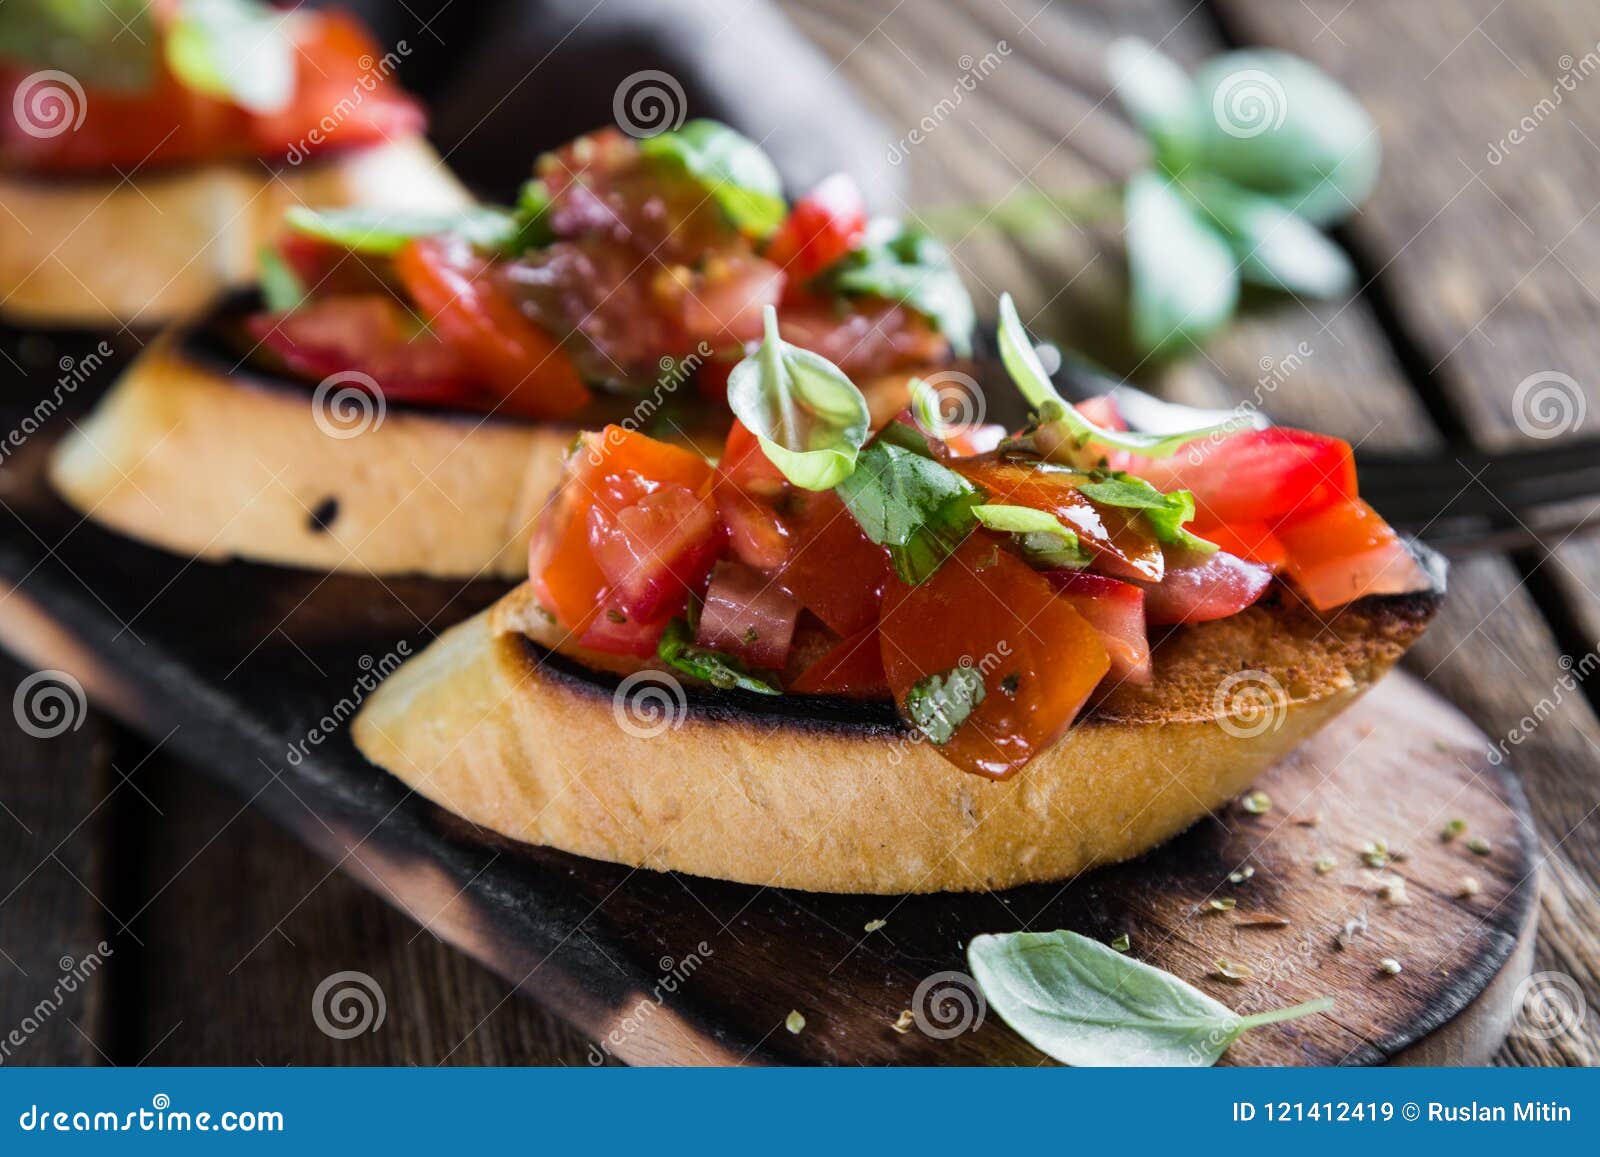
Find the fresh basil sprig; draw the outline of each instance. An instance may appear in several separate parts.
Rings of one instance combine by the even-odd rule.
[[[681,617],[669,623],[658,643],[657,657],[667,665],[721,690],[738,689],[766,695],[780,695],[780,689],[761,677],[754,675],[735,657],[712,649],[695,645],[688,623]]]
[[[1146,480],[1126,475],[1088,482],[1079,486],[1080,492],[1102,505],[1140,510],[1145,515],[1159,542],[1203,553],[1211,553],[1219,549],[1216,545],[1194,534],[1185,528],[1184,524],[1194,519],[1196,508],[1193,493],[1186,490],[1163,493]]]
[[[881,436],[861,452],[854,470],[837,484],[836,491],[869,540],[886,547],[898,575],[907,583],[916,584],[931,576],[977,524],[973,508],[982,503],[983,493],[957,473],[928,456]]]
[[[1035,1047],[1062,1063],[1078,1066],[1207,1066],[1215,1063],[1232,1042],[1249,1029],[1332,1010],[1332,998],[1321,998],[1288,1008],[1241,1016],[1173,974],[1136,960],[1087,937],[1065,930],[1045,933],[982,934],[973,939],[968,948],[968,965],[990,1007]]]
[[[299,277],[273,246],[263,246],[258,254],[257,275],[263,303],[268,311],[283,312],[298,308],[308,297],[308,290]]]
[[[150,0],[5,0],[0,5],[0,58],[29,63],[43,69],[56,69],[84,79],[92,76],[96,87],[124,90],[148,89],[154,77],[152,43],[155,38],[155,23]]]
[[[296,74],[296,51],[291,34],[294,16],[259,0],[181,0],[165,37],[165,61],[175,77],[192,90],[261,114],[282,111],[294,97]]]
[[[996,504],[974,506],[973,513],[979,522],[988,529],[1017,535],[1022,550],[1037,562],[1050,567],[1080,569],[1092,563],[1092,555],[1081,546],[1077,534],[1048,512],[1020,505]]]
[[[759,238],[771,234],[788,214],[777,169],[759,145],[724,124],[710,119],[695,119],[676,129],[640,141],[640,153],[679,166],[707,191],[737,229]]]
[[[756,353],[738,363],[730,373],[727,390],[729,407],[740,422],[756,435],[765,454],[794,486],[817,491],[832,489],[851,473],[870,430],[870,416],[865,397],[843,372],[824,357],[784,342],[779,334],[775,308],[768,306],[764,312],[765,338]]]
[[[961,357],[971,353],[971,335],[976,322],[975,308],[943,244],[926,231],[892,221],[874,220],[863,243],[817,276],[818,287],[841,295],[870,295],[897,302],[927,318],[948,340]]]
[[[1039,360],[1017,313],[1014,303],[1008,293],[1001,296],[999,303],[998,343],[1002,361],[1008,373],[1041,421],[1060,423],[1080,445],[1088,442],[1149,457],[1170,457],[1187,443],[1229,430],[1227,423],[1179,433],[1159,434],[1105,429],[1092,422],[1061,398]]]
[[[986,693],[983,676],[976,668],[958,666],[944,673],[927,675],[915,682],[907,694],[906,711],[915,725],[935,745],[944,745],[984,700]]]
[[[473,205],[454,210],[434,211],[385,210],[360,207],[336,209],[313,209],[303,206],[291,206],[285,213],[285,223],[296,231],[366,255],[391,256],[413,239],[449,233],[460,236],[482,249],[502,252],[514,243],[522,225],[514,215],[494,206]]]

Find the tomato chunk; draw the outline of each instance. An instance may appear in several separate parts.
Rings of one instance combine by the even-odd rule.
[[[903,714],[920,679],[962,668],[975,669],[982,678],[984,698],[938,751],[965,770],[1004,780],[1061,737],[1111,664],[1097,631],[1044,578],[985,534],[975,533],[925,582],[911,587],[892,576],[884,600],[879,642],[887,681]]]
[[[1151,626],[1201,622],[1228,617],[1245,609],[1261,598],[1271,584],[1272,572],[1267,567],[1248,562],[1219,549],[1211,554],[1179,559],[1170,565],[1160,583],[1144,584],[1146,620]]]
[[[890,691],[884,674],[877,626],[875,624],[862,631],[844,638],[797,676],[788,687],[788,691],[799,694],[830,695],[861,699],[881,699],[889,696]]]
[[[887,550],[871,542],[832,491],[819,493],[796,492],[791,500],[797,509],[790,522],[794,540],[789,557],[778,575],[778,584],[838,635],[853,635],[876,622],[890,568]]]
[[[699,645],[734,654],[753,667],[779,670],[786,666],[800,606],[793,598],[776,587],[769,577],[752,568],[736,562],[725,561],[717,565],[707,589],[696,636]]]
[[[1189,528],[1198,536],[1216,544],[1224,551],[1251,562],[1266,566],[1274,571],[1280,570],[1286,560],[1286,551],[1281,541],[1265,522],[1246,522],[1206,527],[1195,525]]]
[[[867,228],[867,208],[859,188],[848,174],[838,173],[826,178],[794,205],[786,219],[772,237],[765,254],[766,259],[782,268],[793,285],[807,281],[840,259],[859,243]]]
[[[1285,524],[1278,531],[1287,553],[1286,572],[1310,603],[1319,610],[1331,609],[1367,595],[1400,594],[1431,589],[1433,582],[1393,529],[1366,502],[1355,498]]]
[[[690,596],[700,594],[725,541],[713,503],[681,485],[667,484],[644,493],[637,501],[614,513],[602,502],[590,507],[587,517],[590,548],[611,589],[607,608],[618,611],[631,620],[654,624],[684,611]]]
[[[1043,573],[1060,595],[1097,630],[1110,659],[1109,678],[1116,680],[1148,685],[1152,677],[1151,655],[1145,618],[1145,593],[1138,586],[1086,572],[1060,569]]]
[[[1341,439],[1282,427],[1264,429],[1241,431],[1215,441],[1199,440],[1169,458],[1139,458],[1124,467],[1164,491],[1189,489],[1195,494],[1199,525],[1259,522],[1273,524],[1357,496],[1356,470],[1351,446]]]

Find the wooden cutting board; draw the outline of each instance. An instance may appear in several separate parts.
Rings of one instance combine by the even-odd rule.
[[[0,464],[0,495],[10,513],[0,528],[0,640],[37,666],[71,671],[93,697],[143,733],[175,747],[431,929],[577,1024],[615,1057],[634,1063],[1038,1063],[1043,1057],[981,1008],[965,971],[963,945],[981,931],[1068,928],[1108,941],[1126,933],[1132,954],[1191,980],[1230,1006],[1250,1011],[1332,994],[1335,1013],[1249,1034],[1227,1053],[1228,1063],[1483,1062],[1503,1038],[1529,958],[1536,886],[1532,832],[1517,778],[1488,759],[1489,740],[1415,678],[1398,673],[1263,781],[1272,808],[1259,815],[1235,805],[1142,859],[1055,884],[992,894],[881,898],[814,895],[635,870],[510,843],[450,816],[361,759],[340,727],[316,744],[306,738],[404,644],[411,650],[501,594],[499,585],[327,576],[256,565],[195,563],[124,539],[70,512],[43,484],[42,463],[88,389],[73,395]],[[20,428],[31,401],[4,403],[6,429]],[[1361,852],[1386,845],[1394,862],[1375,868]],[[1465,820],[1466,832],[1447,843],[1440,834],[1451,819]],[[1250,975],[1233,982],[1219,975],[1219,960]],[[806,1018],[799,1034],[783,1027],[792,1009]],[[908,1032],[894,1027],[904,1009],[913,1012]]]

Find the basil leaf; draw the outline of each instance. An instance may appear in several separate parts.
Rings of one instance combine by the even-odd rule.
[[[1356,272],[1346,253],[1312,225],[1271,198],[1245,190],[1220,177],[1197,173],[1182,180],[1183,191],[1219,226],[1239,265],[1240,276],[1247,281],[1312,297],[1329,298],[1348,294],[1356,283]]]
[[[289,311],[303,304],[309,294],[296,273],[284,260],[275,248],[265,245],[258,254],[258,283],[266,309],[275,312]]]
[[[524,183],[520,190],[513,214],[516,231],[513,247],[517,253],[544,246],[553,242],[556,238],[548,217],[553,199],[544,180],[533,179]]]
[[[1228,422],[1193,430],[1161,434],[1110,430],[1097,426],[1061,398],[1039,360],[1018,315],[1011,295],[1001,294],[999,303],[998,346],[1005,369],[1042,422],[1057,422],[1067,429],[1080,445],[1090,442],[1150,457],[1169,457],[1189,442],[1232,428]]]
[[[861,451],[855,470],[836,487],[836,491],[869,539],[887,548],[897,572],[905,582],[915,584],[932,575],[977,523],[972,508],[982,502],[982,493],[960,475],[922,453],[879,439]]]
[[[697,118],[676,129],[639,141],[640,153],[680,166],[711,195],[736,228],[758,237],[765,237],[779,226],[788,214],[777,169],[759,145],[718,121]]]
[[[766,455],[793,485],[816,491],[832,489],[855,469],[857,456],[870,431],[870,416],[865,398],[845,374],[824,357],[781,341],[775,309],[769,305],[764,312],[765,337],[757,352],[739,362],[730,373],[727,390],[729,407],[738,419],[757,436]]]
[[[1124,36],[1108,46],[1106,56],[1107,71],[1117,98],[1128,115],[1148,138],[1161,165],[1170,172],[1182,172],[1198,149],[1201,116],[1193,83],[1178,64],[1143,39]]]
[[[93,77],[95,87],[123,90],[148,89],[154,77],[154,55],[150,46],[157,36],[150,0],[5,0],[0,5],[0,57],[66,73],[79,78]]]
[[[1129,180],[1125,195],[1126,214],[1125,237],[1132,290],[1132,335],[1143,350],[1156,354],[1187,343],[1196,343],[1231,318],[1238,300],[1239,277],[1231,249],[1207,219],[1203,219],[1184,196],[1164,177],[1147,171]]]
[[[165,61],[176,78],[192,90],[258,113],[272,113],[286,108],[294,97],[296,74],[296,51],[289,29],[290,15],[258,0],[181,0],[165,38]]]
[[[916,424],[930,437],[943,439],[946,425],[941,408],[941,398],[938,390],[919,377],[912,377],[907,384],[910,396],[910,408]]]
[[[982,674],[976,668],[959,666],[944,673],[925,676],[914,683],[907,694],[906,711],[917,728],[935,745],[947,743],[956,731],[984,699],[986,693]]]
[[[476,205],[457,210],[435,211],[384,210],[358,207],[320,210],[294,205],[285,212],[285,223],[297,231],[366,255],[391,256],[413,239],[446,234],[460,235],[481,249],[500,252],[512,244],[520,229],[515,218],[504,210],[490,206]]]
[[[669,623],[658,644],[658,658],[671,667],[722,690],[738,689],[766,695],[778,695],[782,692],[771,683],[753,674],[734,656],[693,644],[688,624],[679,617]]]
[[[1217,56],[1200,69],[1195,81],[1203,121],[1197,161],[1201,168],[1269,196],[1313,224],[1324,225],[1344,219],[1370,194],[1378,176],[1381,142],[1374,121],[1347,90],[1309,62],[1287,53],[1268,50],[1243,50]]]
[[[1088,497],[1104,505],[1141,510],[1145,514],[1160,542],[1210,554],[1218,549],[1216,545],[1187,531],[1182,525],[1195,517],[1195,502],[1192,492],[1185,490],[1163,493],[1145,480],[1125,475],[1081,484],[1078,489]]]
[[[897,302],[922,315],[944,335],[958,354],[966,357],[971,351],[971,336],[977,317],[969,294],[955,270],[947,249],[931,233],[895,222],[873,222],[865,242],[821,273],[815,284],[835,294],[874,296]]]
[[[1047,512],[1024,506],[998,504],[974,506],[972,510],[979,523],[989,529],[1018,535],[1024,551],[1037,562],[1052,567],[1080,569],[1092,562],[1092,556],[1082,548],[1076,533]]]
[[[990,1007],[1031,1044],[1062,1063],[1080,1066],[1206,1066],[1212,1064],[1247,1029],[1331,1010],[1334,1002],[1325,997],[1292,1007],[1242,1017],[1176,976],[1129,957],[1091,939],[1065,930],[1045,933],[982,934],[974,938],[968,948],[969,967]]]

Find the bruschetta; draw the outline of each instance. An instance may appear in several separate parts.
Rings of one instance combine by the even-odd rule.
[[[1053,391],[1008,301],[1001,302],[1000,350],[1038,419],[1018,435],[948,427],[915,384],[912,407],[872,435],[846,377],[784,343],[774,318],[760,350],[734,369],[728,392],[738,420],[717,462],[616,427],[584,435],[568,456],[565,482],[532,538],[529,581],[489,610],[449,631],[383,683],[352,724],[357,748],[418,792],[474,823],[512,838],[619,863],[809,891],[883,893],[989,889],[1060,878],[1145,851],[1232,797],[1376,682],[1428,625],[1442,595],[1442,569],[1399,537],[1360,497],[1349,444],[1297,430],[1222,427],[1162,437],[1126,430],[1108,398],[1069,407]]]
[[[58,491],[92,518],[160,547],[210,558],[236,557],[331,570],[522,578],[534,516],[558,483],[565,450],[582,430],[612,424],[716,451],[732,423],[724,392],[729,372],[760,334],[763,307],[774,306],[792,340],[845,367],[862,382],[878,426],[906,405],[908,377],[937,370],[967,350],[973,308],[943,249],[928,236],[892,223],[870,221],[850,179],[834,176],[791,206],[781,197],[775,168],[753,143],[718,123],[696,121],[642,142],[606,129],[542,157],[516,208],[472,207],[442,215],[292,210],[258,296],[242,295],[152,345],[57,452],[50,474]]]
[[[0,316],[14,325],[59,328],[154,328],[203,307],[219,290],[253,283],[259,251],[279,230],[288,206],[365,204],[396,210],[441,210],[464,205],[468,196],[423,138],[423,110],[392,78],[404,50],[383,51],[354,19],[338,12],[286,11],[252,0],[92,5],[72,27],[49,28],[50,6],[32,5],[12,18],[38,25],[5,37],[0,68]]]

